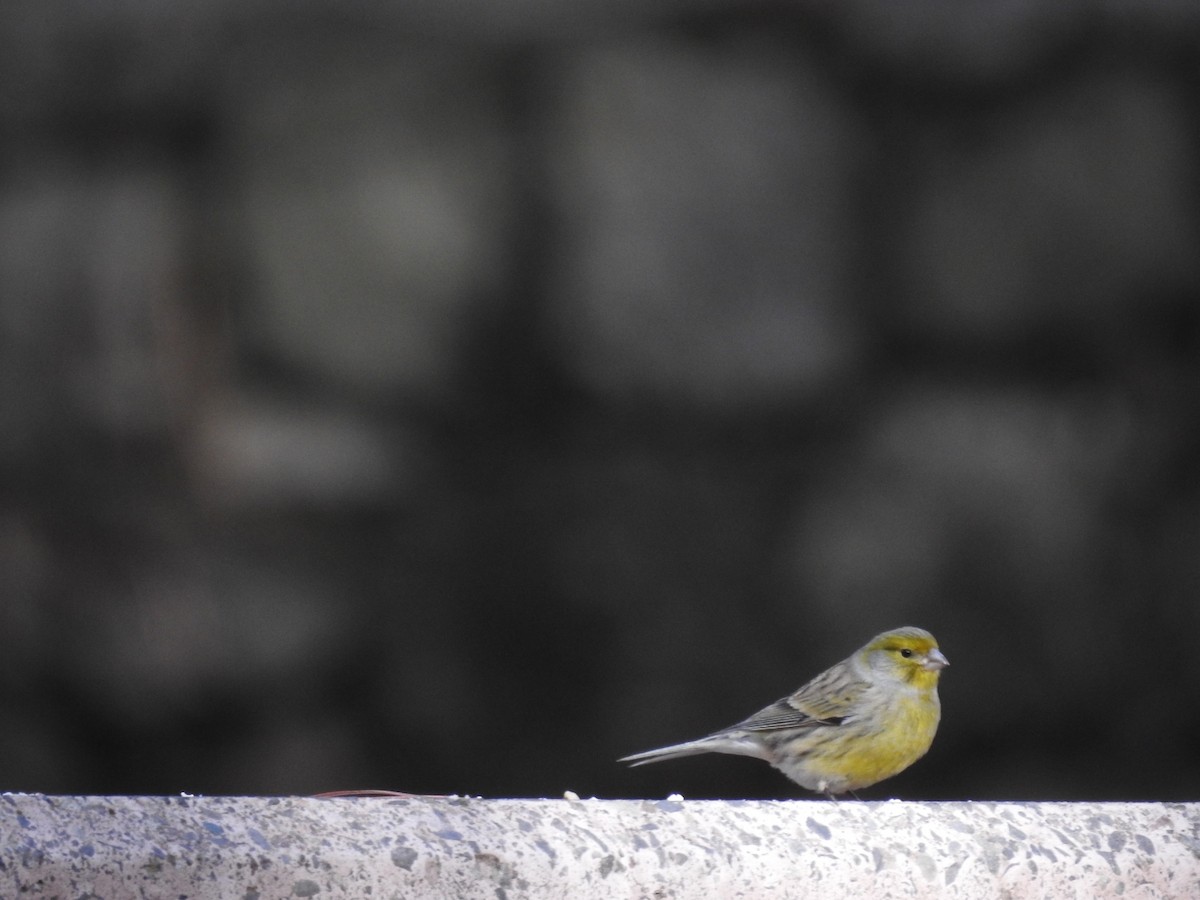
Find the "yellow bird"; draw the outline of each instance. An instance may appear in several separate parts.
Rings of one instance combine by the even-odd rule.
[[[800,689],[737,724],[703,738],[631,755],[619,760],[635,766],[668,759],[710,752],[749,756],[765,760],[804,788],[831,796],[864,788],[900,773],[923,756],[930,747],[941,718],[937,687],[941,670],[950,664],[932,634],[923,629],[910,626],[881,633],[852,655],[813,678]]]

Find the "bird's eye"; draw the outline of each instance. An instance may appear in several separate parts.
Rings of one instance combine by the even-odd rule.
[[[904,658],[911,658],[913,655],[913,650],[909,648],[904,648],[899,651],[901,656]]]

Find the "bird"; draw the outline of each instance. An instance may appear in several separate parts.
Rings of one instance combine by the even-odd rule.
[[[701,738],[626,756],[617,761],[635,766],[709,752],[747,756],[765,760],[801,787],[831,797],[865,788],[898,774],[927,754],[939,725],[941,712],[937,686],[942,669],[950,664],[933,635],[920,627],[906,626],[881,633],[845,659],[822,672],[794,692],[740,722]]]

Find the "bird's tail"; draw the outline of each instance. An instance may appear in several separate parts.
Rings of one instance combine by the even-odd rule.
[[[720,753],[768,759],[765,749],[761,744],[740,732],[720,732],[703,738],[638,753],[621,758],[618,762],[625,762],[632,766],[638,766],[660,761],[707,753]]]

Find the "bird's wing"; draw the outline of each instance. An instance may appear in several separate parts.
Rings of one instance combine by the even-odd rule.
[[[751,731],[765,731],[801,727],[814,727],[841,724],[853,711],[860,696],[868,683],[854,677],[849,667],[840,664],[820,674],[793,694],[763,709],[735,727]]]

